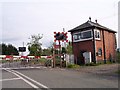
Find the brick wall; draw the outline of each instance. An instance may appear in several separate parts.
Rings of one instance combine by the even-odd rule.
[[[103,39],[102,30],[100,30],[100,40],[96,40],[96,52],[98,52],[98,49],[101,48],[102,50],[102,56],[96,56],[97,63],[98,62],[102,60],[104,60],[104,54],[103,43]]]
[[[105,47],[106,56],[106,60],[109,60],[111,56],[113,59],[115,59],[115,52],[116,54],[115,49],[115,38],[116,38],[114,33],[106,31],[103,31],[104,33]],[[101,40],[96,40],[96,52],[98,52],[98,49],[101,48],[102,48],[102,56],[96,56],[97,61],[99,62],[99,60],[104,60],[104,51],[103,47],[104,49],[103,44],[103,40],[102,29],[101,31]]]
[[[106,57],[107,61],[110,57],[110,53],[111,55],[111,56],[114,60],[115,58],[115,34],[110,32],[104,31],[105,41],[106,55]]]
[[[79,63],[76,61],[83,61],[84,59],[84,58],[80,56],[80,52],[82,51],[85,52],[83,51],[91,52],[92,57],[92,61],[95,61],[93,60],[94,52],[93,41],[91,40],[87,40],[85,41],[77,42],[72,42],[74,57],[75,63]],[[115,50],[115,38],[116,38],[114,33],[103,30],[105,31],[103,31],[104,35],[105,45],[106,59],[109,60],[110,59],[110,55],[114,60],[115,58],[116,53]],[[102,60],[103,62],[104,58],[104,52],[103,39],[102,30],[100,30],[101,35],[100,39],[101,38],[100,40],[96,40],[95,45],[96,43],[96,52],[98,52],[98,49],[101,48],[102,50],[102,56],[96,56],[97,63],[98,62]],[[73,41],[73,37],[72,36],[72,41]],[[73,35],[73,33],[70,34]]]
[[[83,54],[81,53],[88,51],[86,52],[91,52],[92,58],[93,61],[93,50],[94,52],[93,48],[93,44],[92,40],[89,40],[85,41],[77,42],[73,43],[73,50],[75,62],[76,64],[76,60],[80,60],[80,63],[84,63],[84,59],[81,55],[80,57],[80,53]]]

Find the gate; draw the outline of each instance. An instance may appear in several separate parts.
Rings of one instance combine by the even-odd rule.
[[[0,55],[0,66],[3,68],[22,68],[26,67],[24,68],[28,67],[32,67],[47,66],[52,66],[52,56],[12,56],[4,55]]]

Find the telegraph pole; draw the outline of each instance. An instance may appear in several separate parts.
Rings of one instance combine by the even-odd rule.
[[[24,41],[23,43],[23,48],[24,46]],[[22,55],[23,57],[23,53],[22,51]]]

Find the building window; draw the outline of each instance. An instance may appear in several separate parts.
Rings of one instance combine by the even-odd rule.
[[[95,30],[95,39],[100,39],[100,31],[99,30]]]
[[[88,31],[84,31],[73,34],[73,41],[76,41],[74,42],[78,41],[82,41],[92,39],[92,30],[86,30]]]
[[[102,48],[99,48],[98,51],[98,56],[102,56]]]
[[[87,31],[85,32],[81,32],[81,39],[85,39],[93,37],[92,36],[91,31]]]
[[[75,39],[73,40],[79,40],[79,34],[74,34],[73,38]]]

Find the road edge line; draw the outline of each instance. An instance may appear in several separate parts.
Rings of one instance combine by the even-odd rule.
[[[20,75],[24,77],[33,82],[44,88],[49,89],[49,88],[41,83],[40,83],[37,81],[36,81],[29,77],[17,71],[13,70],[10,70],[14,72],[15,72]]]
[[[20,78],[11,78],[9,79],[4,79],[0,80],[0,83],[2,81],[6,81],[17,80],[22,79]]]
[[[15,75],[21,79],[28,84],[34,88],[40,88],[30,82],[19,75],[17,73],[13,72],[11,71],[13,70],[9,70],[5,69],[4,70],[9,72]]]

